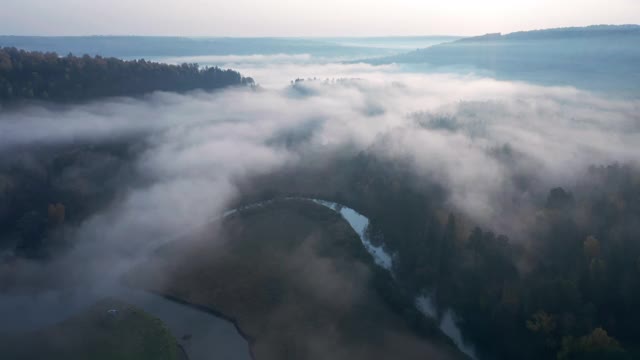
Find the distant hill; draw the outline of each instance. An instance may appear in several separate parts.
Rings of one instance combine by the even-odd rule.
[[[228,86],[253,84],[253,80],[231,70],[223,70],[217,67],[201,68],[195,64],[171,65],[139,60],[125,61],[115,58],[91,57],[87,55],[79,57],[69,55],[62,57],[55,53],[30,52],[13,48],[0,48],[0,103],[28,100],[64,101],[81,101],[102,97],[139,95],[155,91],[171,91],[178,92],[199,89],[210,90]]]
[[[377,64],[393,63],[422,64],[437,68],[462,66],[485,72],[498,78],[520,80],[553,85],[569,85],[593,90],[622,92],[636,94],[640,94],[640,26],[634,25],[613,26],[599,25],[595,26],[551,29],[501,34],[488,34],[481,36],[466,38],[394,56],[367,60],[366,62]]]
[[[398,53],[387,48],[388,44],[383,41],[375,43],[362,44],[362,40],[347,44],[345,39],[270,38],[191,37],[131,36],[64,36],[56,37],[34,36],[12,36],[0,35],[0,47],[14,47],[31,51],[54,51],[63,55],[70,53],[81,56],[85,54],[124,58],[158,58],[183,56],[226,55],[243,55],[306,54],[323,57],[365,57],[384,56]],[[433,42],[432,38],[427,38],[423,43]],[[412,39],[416,41],[421,39]]]
[[[457,41],[467,43],[476,42],[480,42],[489,40],[493,41],[497,40],[501,41],[520,40],[538,40],[561,39],[573,39],[618,36],[637,36],[640,31],[640,25],[593,25],[585,27],[572,27],[547,29],[528,31],[522,31],[511,33],[504,35],[498,33],[460,39]]]

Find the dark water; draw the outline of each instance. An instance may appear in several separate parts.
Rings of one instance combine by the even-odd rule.
[[[226,359],[233,360],[251,360],[248,342],[240,335],[234,325],[230,322],[198,309],[172,301],[154,294],[122,287],[109,287],[109,289],[90,291],[55,291],[40,293],[36,295],[0,295],[0,332],[15,334],[37,330],[60,322],[82,311],[101,299],[109,297],[134,305],[160,319],[177,339],[185,351],[190,360]]]
[[[163,321],[185,350],[190,360],[205,360],[213,357],[231,360],[250,360],[251,356],[248,343],[232,323],[209,313],[184,304],[178,303],[158,295],[117,285],[105,285],[87,292],[87,289],[43,292],[36,295],[16,295],[0,294],[0,319],[0,332],[21,333],[37,330],[61,322],[106,297],[112,297],[138,307]],[[381,246],[376,246],[369,241],[366,232],[369,222],[368,218],[352,209],[337,203],[314,199],[299,199],[294,200],[308,200],[327,207],[341,214],[359,236],[365,249],[371,254],[376,264],[388,271],[392,271],[393,256]],[[475,354],[473,347],[463,341],[460,330],[455,322],[456,316],[452,311],[446,310],[440,321],[440,328],[458,347],[461,351],[473,358]],[[434,304],[428,296],[416,297],[416,306],[426,317],[437,317]],[[243,209],[259,207],[268,204],[268,201],[244,206]],[[224,213],[221,218],[237,213],[240,209],[233,209]]]

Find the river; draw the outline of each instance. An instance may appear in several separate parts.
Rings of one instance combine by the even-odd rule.
[[[212,353],[218,358],[230,360],[248,360],[252,359],[248,342],[238,331],[234,324],[205,311],[150,293],[112,284],[87,293],[86,289],[73,291],[53,291],[32,295],[14,295],[0,294],[0,319],[0,332],[18,333],[36,330],[62,321],[87,308],[100,299],[107,297],[112,297],[136,306],[155,316],[164,322],[183,348],[190,360],[209,360]],[[287,198],[283,200],[302,200],[314,202],[339,213],[350,225],[358,235],[364,247],[372,256],[377,265],[392,273],[393,257],[381,246],[374,245],[367,237],[368,218],[352,209],[337,203],[317,199],[299,198]],[[464,353],[476,360],[474,348],[463,341],[460,330],[456,323],[456,317],[452,310],[445,310],[439,321],[440,328],[457,346]],[[438,318],[436,309],[430,296],[421,296],[415,299],[416,306],[426,317]],[[220,220],[245,209],[260,207],[273,202],[269,201],[247,205],[241,208],[229,210],[215,220]]]
[[[314,202],[320,204],[340,213],[342,216],[351,226],[359,236],[363,245],[372,256],[377,265],[391,272],[393,267],[393,257],[381,246],[375,246],[368,238],[366,230],[369,224],[369,219],[352,209],[337,203],[314,199],[308,199]],[[442,332],[450,338],[456,345],[458,349],[473,359],[477,359],[474,347],[463,340],[461,332],[457,324],[457,315],[450,309],[446,309],[439,319],[432,296],[422,295],[415,299],[416,308],[426,316],[431,318],[435,318],[439,320],[439,326]]]
[[[51,291],[34,295],[0,295],[0,332],[16,334],[37,330],[60,322],[89,307],[96,302],[107,297],[114,298],[142,309],[160,319],[177,339],[190,360],[210,360],[215,353],[215,358],[235,360],[252,360],[249,345],[231,322],[199,309],[170,300],[155,294],[116,285],[105,287],[101,290],[95,290],[90,293],[77,291]]]

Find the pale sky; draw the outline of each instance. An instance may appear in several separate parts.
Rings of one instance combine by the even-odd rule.
[[[508,32],[543,28],[600,24],[640,24],[640,0],[376,0],[233,0],[229,1],[211,0],[0,0],[0,34],[26,35],[166,35],[201,36],[356,36],[381,35],[474,35],[492,32]]]

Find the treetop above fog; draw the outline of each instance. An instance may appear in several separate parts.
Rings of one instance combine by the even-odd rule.
[[[0,102],[5,103],[26,100],[41,100],[61,102],[83,101],[102,97],[119,96],[133,96],[158,91],[184,92],[197,89],[210,90],[236,85],[253,85],[253,79],[245,77],[233,70],[224,70],[217,67],[201,67],[197,64],[189,64],[173,65],[147,61],[143,59],[127,61],[115,58],[93,57],[86,55],[80,57],[71,55],[61,56],[52,52],[30,52],[13,48],[0,48]]]

